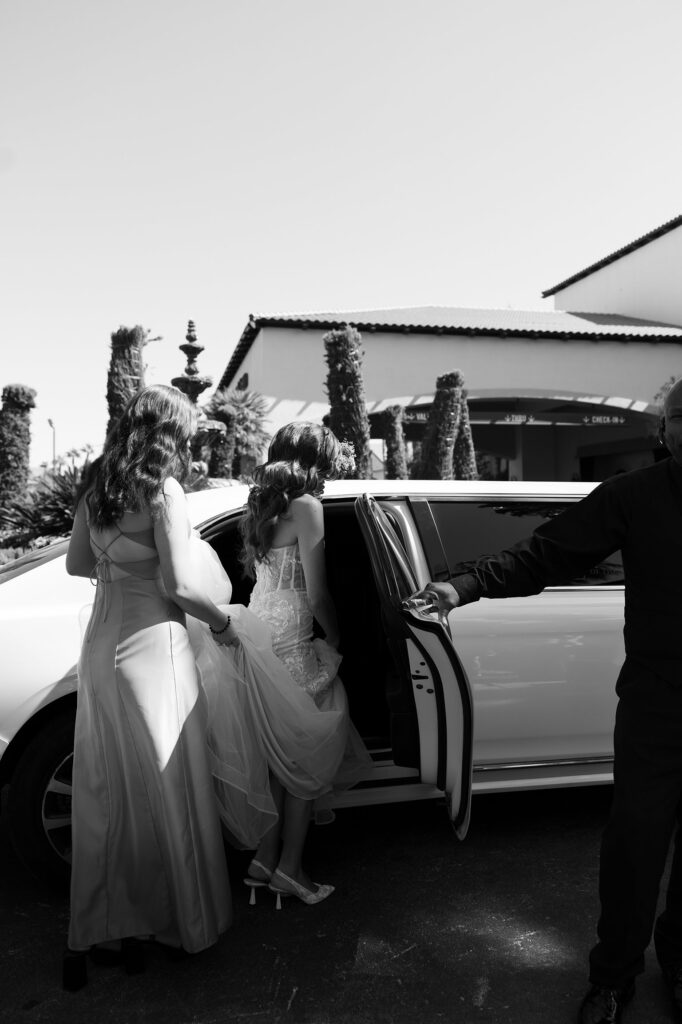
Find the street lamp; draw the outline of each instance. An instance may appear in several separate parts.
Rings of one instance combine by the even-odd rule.
[[[52,430],[52,467],[54,473],[56,469],[56,430],[53,422],[51,418],[48,418],[47,421],[49,425]]]

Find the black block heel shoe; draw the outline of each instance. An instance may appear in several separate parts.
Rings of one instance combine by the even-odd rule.
[[[86,953],[82,951],[74,951],[67,948],[63,958],[62,969],[62,986],[64,990],[74,992],[83,988],[87,983],[87,970]]]
[[[143,973],[146,968],[146,951],[143,942],[135,938],[123,938],[121,945],[121,959],[125,972],[129,975],[133,975]]]

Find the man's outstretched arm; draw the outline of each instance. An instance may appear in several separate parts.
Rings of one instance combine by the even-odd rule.
[[[496,555],[482,557],[446,583],[428,583],[421,595],[443,614],[456,607],[476,601],[481,597],[498,598],[536,594],[548,586],[564,584],[586,572],[622,546],[627,530],[628,516],[624,499],[625,483],[617,478],[601,485],[585,498],[556,517],[545,522],[529,537]]]

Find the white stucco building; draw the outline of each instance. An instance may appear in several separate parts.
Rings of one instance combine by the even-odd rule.
[[[610,313],[618,313],[624,316],[651,319],[672,324],[682,324],[682,289],[679,284],[682,267],[682,216],[678,216],[543,292],[545,298],[553,297],[556,310]]]
[[[489,465],[498,477],[524,479],[596,479],[649,462],[656,456],[654,396],[671,376],[682,375],[682,295],[676,285],[676,269],[682,265],[682,216],[543,293],[555,297],[555,310],[531,311],[437,307],[251,316],[218,385],[234,386],[241,380],[268,398],[271,431],[293,418],[320,419],[327,412],[324,332],[352,323],[362,334],[364,350],[363,376],[370,415],[391,403],[405,405],[408,438],[417,439],[422,432],[437,376],[459,368],[467,386],[476,450],[489,456]]]

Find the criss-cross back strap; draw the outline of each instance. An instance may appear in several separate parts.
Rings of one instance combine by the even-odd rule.
[[[121,537],[134,540],[143,547],[153,547],[153,528],[147,528],[137,531],[122,531],[118,525],[114,524],[118,534],[111,539],[104,547],[95,540],[91,533],[90,538],[92,546],[99,551],[90,579],[92,584],[96,585],[100,582],[104,584],[104,597],[103,622],[107,618],[110,600],[108,584],[112,582],[111,565],[129,575],[142,579],[150,580],[155,579],[158,568],[159,560],[157,552],[149,558],[130,561],[126,561],[113,559],[109,553],[111,546]],[[151,539],[151,544],[144,543]]]
[[[108,551],[111,546],[118,538],[118,536],[113,537],[103,548],[92,535],[92,530],[90,533],[90,541],[91,545],[98,549],[99,553],[98,560],[103,557],[108,557]],[[114,527],[118,530],[119,535],[123,535],[118,526]]]

